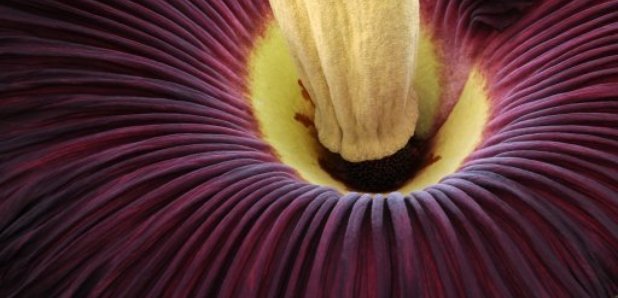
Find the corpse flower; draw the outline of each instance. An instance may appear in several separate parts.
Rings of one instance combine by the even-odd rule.
[[[618,0],[349,0],[245,0],[167,1],[5,0],[0,3],[0,297],[600,297],[618,295]]]

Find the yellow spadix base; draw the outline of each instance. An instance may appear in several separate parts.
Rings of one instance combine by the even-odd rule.
[[[281,161],[295,169],[301,177],[310,183],[332,187],[342,192],[352,191],[340,182],[334,179],[320,167],[318,160],[322,149],[315,134],[315,129],[302,120],[311,118],[313,114],[313,107],[310,101],[304,98],[294,63],[290,52],[274,20],[253,49],[249,67],[249,96],[263,138],[271,145]],[[488,112],[488,106],[484,80],[479,71],[473,70],[470,74],[460,99],[446,121],[433,138],[431,154],[436,160],[424,168],[398,191],[405,193],[421,189],[437,182],[445,176],[456,171],[466,157],[475,147],[481,139]],[[439,74],[442,66],[438,58],[433,44],[428,34],[421,29],[420,48],[414,85],[419,97],[419,121],[417,125],[416,136],[426,138],[432,128],[434,117],[439,107],[440,89]]]

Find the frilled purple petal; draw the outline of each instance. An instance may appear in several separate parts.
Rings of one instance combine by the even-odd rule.
[[[474,1],[468,1],[470,6],[461,5],[462,8],[470,11],[470,22],[473,26],[482,25],[488,26],[491,28],[502,31],[519,19],[526,10],[528,8],[536,3],[541,2],[534,0],[478,0]]]

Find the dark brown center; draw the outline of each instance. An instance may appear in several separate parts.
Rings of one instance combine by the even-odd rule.
[[[426,150],[423,142],[412,137],[405,146],[394,154],[378,160],[374,160],[359,162],[350,162],[343,159],[339,154],[333,153],[327,150],[322,156],[319,161],[322,168],[328,172],[334,178],[341,181],[353,190],[371,192],[384,192],[396,190],[406,182],[422,167]]]

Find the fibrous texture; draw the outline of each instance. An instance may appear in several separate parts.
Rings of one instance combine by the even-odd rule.
[[[387,195],[341,194],[329,188],[303,182],[292,169],[280,163],[259,135],[244,91],[247,55],[271,13],[266,1],[1,1],[0,5],[0,297],[84,296],[318,297],[612,297],[618,289],[618,0],[545,0],[528,7],[527,2],[446,0],[421,2],[421,15],[436,38],[451,74],[477,63],[486,74],[492,110],[483,141],[457,172],[420,192]],[[446,86],[456,93],[456,79]],[[508,8],[491,10],[499,4]]]
[[[417,96],[412,83],[414,76],[419,34],[419,0],[362,1],[270,0],[274,15],[291,49],[302,81],[315,105],[314,121],[320,143],[333,152],[338,153],[347,161],[356,162],[381,159],[394,154],[405,146],[414,133],[418,115]]]

